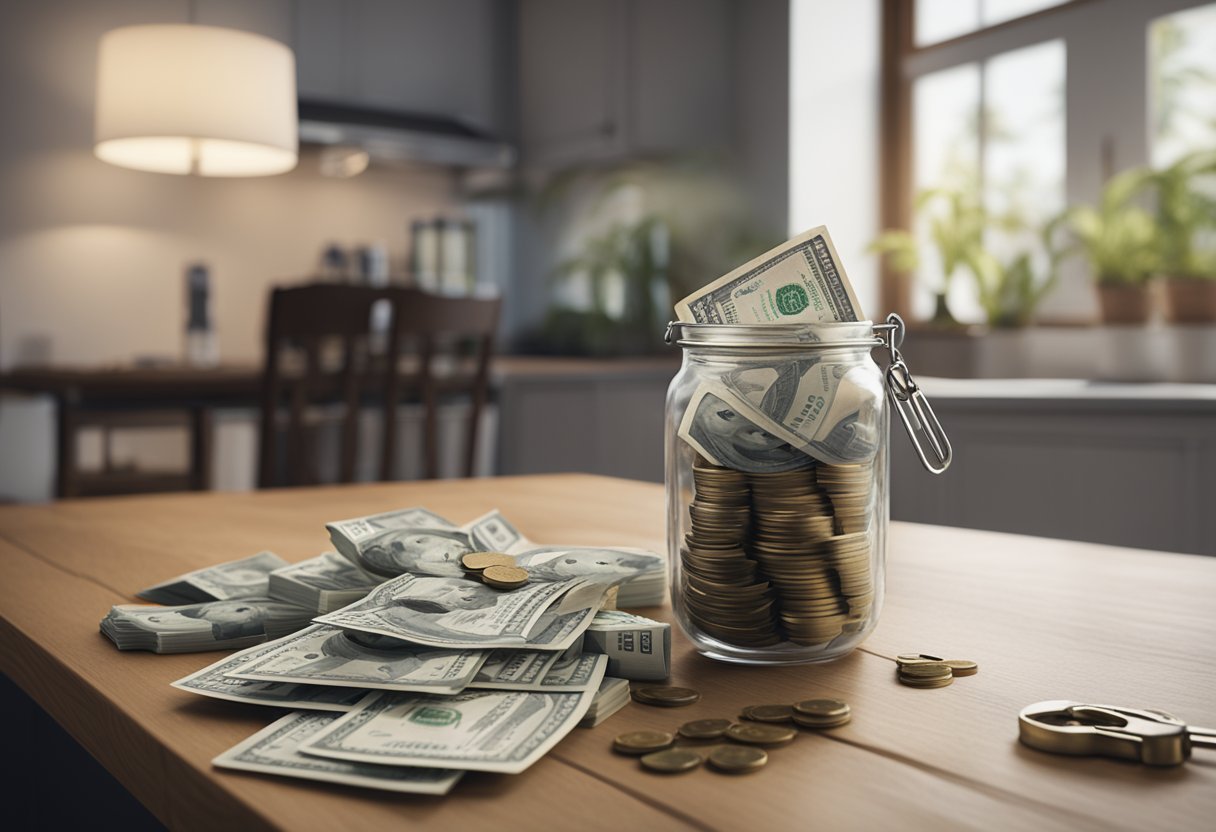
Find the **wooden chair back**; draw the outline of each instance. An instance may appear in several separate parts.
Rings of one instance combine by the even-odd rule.
[[[441,399],[468,398],[470,403],[463,453],[462,475],[472,477],[475,467],[479,428],[489,389],[489,369],[501,306],[500,298],[450,297],[430,294],[419,289],[392,289],[394,321],[390,350],[392,355],[404,356],[413,370],[411,374],[394,373],[388,381],[389,389],[385,401],[385,425],[392,424],[404,388],[407,395],[416,390],[424,409],[423,450],[423,472],[425,478],[432,479],[439,476],[439,403]],[[396,431],[387,430],[382,458],[381,479],[389,479],[396,451]]]
[[[353,482],[358,446],[360,400],[364,389],[384,390],[393,368],[391,362],[376,361],[373,353],[372,310],[377,301],[388,301],[387,289],[339,284],[312,284],[272,289],[267,324],[261,409],[258,487],[311,484],[319,481],[315,449],[310,449],[305,425],[306,411],[317,405],[342,405],[338,481]],[[278,440],[281,406],[287,405],[285,464],[280,461]]]

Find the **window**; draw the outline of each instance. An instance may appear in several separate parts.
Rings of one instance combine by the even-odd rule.
[[[910,285],[885,272],[882,306],[922,320],[931,314],[943,279],[941,262],[927,242],[927,220],[914,212],[915,195],[927,188],[969,189],[992,215],[1014,214],[1024,220],[1022,231],[986,231],[985,248],[999,260],[1028,249],[1037,272],[1045,276],[1046,258],[1033,228],[1072,204],[1097,203],[1108,178],[1131,167],[1167,165],[1193,150],[1216,148],[1216,4],[1209,0],[1070,0],[892,0],[884,5],[883,226],[912,229],[921,243],[921,275]],[[1098,312],[1087,264],[1078,260],[1065,267],[1056,286],[1039,308],[1039,319],[1060,322],[1091,322]],[[982,320],[973,281],[965,276],[950,285],[950,308],[961,321]]]
[[[1150,67],[1149,71],[1151,157],[1154,166],[1167,166],[1192,151],[1216,148],[1216,4],[1158,18],[1149,28]]]

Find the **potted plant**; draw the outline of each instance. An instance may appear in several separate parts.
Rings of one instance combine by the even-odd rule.
[[[1163,279],[1166,319],[1174,323],[1216,323],[1216,246],[1203,247],[1204,235],[1216,233],[1216,199],[1196,185],[1204,176],[1216,181],[1216,151],[1207,150],[1185,155],[1173,164],[1152,174],[1145,184],[1154,192],[1160,254],[1159,273]]]
[[[914,208],[916,214],[927,214],[930,236],[941,260],[942,282],[936,293],[935,311],[930,323],[946,328],[957,328],[959,324],[950,311],[947,300],[951,284],[960,270],[973,266],[975,252],[982,251],[984,230],[988,223],[988,215],[977,193],[971,189],[935,188],[923,190],[917,195]],[[915,234],[906,230],[886,230],[870,244],[868,251],[889,255],[892,268],[903,273],[912,273],[919,269],[923,259]]]
[[[1066,228],[1071,234],[1073,242],[1068,251],[1079,250],[1087,258],[1097,290],[1103,321],[1109,324],[1143,324],[1148,320],[1150,309],[1148,282],[1159,266],[1158,237],[1153,217],[1131,200],[1145,185],[1153,173],[1145,169],[1132,169],[1113,177],[1105,187],[1098,207],[1083,205],[1069,208],[1049,225],[1047,235],[1053,237],[1057,228]]]

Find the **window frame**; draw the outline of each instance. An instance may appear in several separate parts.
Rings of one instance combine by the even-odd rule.
[[[881,18],[879,219],[881,229],[913,229],[913,84],[920,76],[962,64],[980,62],[999,54],[1054,39],[1063,40],[1066,52],[1065,105],[1065,204],[1097,201],[1105,181],[1119,170],[1150,163],[1148,68],[1148,25],[1157,18],[1209,4],[1214,0],[1073,0],[922,47],[914,45],[915,0],[882,0]],[[914,277],[893,271],[884,258],[879,275],[881,305],[911,321]],[[1089,319],[1073,316],[1058,323],[1090,323]]]

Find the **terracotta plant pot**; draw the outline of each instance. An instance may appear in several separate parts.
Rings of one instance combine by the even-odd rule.
[[[1115,283],[1097,283],[1098,294],[1104,324],[1143,324],[1148,321],[1150,309],[1150,296],[1146,286],[1137,284]]]
[[[1164,282],[1165,290],[1165,312],[1167,321],[1179,324],[1207,324],[1216,323],[1216,279],[1173,277],[1167,277]]]

